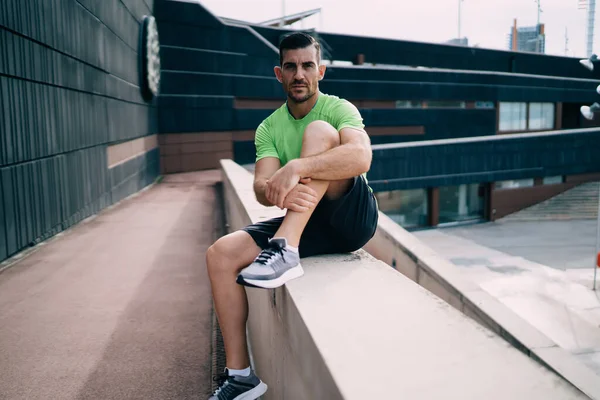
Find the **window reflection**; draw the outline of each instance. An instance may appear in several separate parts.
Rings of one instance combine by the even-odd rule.
[[[518,132],[523,131],[546,130],[554,129],[555,123],[555,103],[536,103],[514,102],[499,102],[499,132]]]
[[[457,186],[448,186],[439,188],[439,224],[484,219],[484,206],[485,192],[483,184],[464,184]]]
[[[499,131],[513,131],[526,130],[527,124],[527,118],[526,114],[527,108],[527,103],[509,103],[501,102],[499,105]]]
[[[383,192],[379,192],[375,194],[378,202],[379,209],[397,223],[405,228],[410,228],[423,227],[428,225],[428,202],[426,189],[416,189],[412,190],[399,190]]]
[[[529,116],[529,130],[535,130],[554,129],[554,103],[530,103]]]

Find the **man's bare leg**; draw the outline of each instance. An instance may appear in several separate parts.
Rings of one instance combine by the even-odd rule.
[[[212,287],[216,311],[223,336],[227,360],[227,367],[233,369],[243,369],[249,366],[249,359],[246,340],[246,323],[248,316],[248,304],[245,289],[236,283],[236,277],[239,272],[250,264],[259,254],[261,250],[247,232],[237,231],[220,239],[206,251],[207,265]],[[305,131],[301,157],[306,157],[322,153],[340,144],[339,133],[330,125],[321,121],[317,121],[310,124]],[[285,237],[290,245],[297,247],[302,233],[313,211],[300,213],[288,210],[283,222],[274,237]],[[314,180],[307,184],[317,192],[319,201],[323,196],[332,199],[339,197],[347,191],[351,181],[322,181]]]
[[[304,133],[302,150],[300,158],[316,155],[324,152],[340,145],[340,137],[338,131],[331,125],[323,121],[315,121],[308,125]],[[298,247],[302,233],[308,222],[315,208],[305,212],[297,212],[288,210],[282,224],[276,233],[274,237],[282,237],[287,239],[288,244],[295,247]],[[329,199],[334,199],[339,197],[347,191],[352,180],[335,181],[311,180],[307,185],[317,192],[317,200],[320,201],[324,195]]]
[[[250,366],[246,338],[246,324],[248,316],[248,302],[244,287],[237,284],[236,279],[237,274],[257,257],[261,250],[249,234],[243,231],[237,231],[219,239],[208,250],[206,256],[207,267],[211,283],[216,312],[223,337],[226,355],[226,366],[230,369],[244,369]]]

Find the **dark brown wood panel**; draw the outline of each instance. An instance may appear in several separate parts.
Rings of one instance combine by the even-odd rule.
[[[495,219],[501,218],[505,216],[542,202],[578,185],[575,184],[558,184],[556,185],[548,185],[511,189],[504,189],[496,190],[492,193],[493,199],[493,205],[494,209],[492,211]]]
[[[429,188],[428,191],[428,224],[431,226],[437,226],[439,223],[439,188]]]
[[[600,174],[585,174],[579,175],[567,176],[563,184],[539,185],[531,187],[511,189],[498,189],[492,190],[490,205],[491,209],[492,220],[498,219],[510,214],[539,203],[586,182],[596,181],[600,181]]]
[[[555,110],[555,129],[560,130],[558,129],[562,129],[563,109],[563,103],[559,102],[560,103],[556,103]]]
[[[216,151],[218,152],[206,153],[201,153],[181,154],[165,156],[161,156],[161,173],[165,174],[196,171],[210,169],[219,169],[219,161],[222,159],[233,159],[233,151]]]
[[[233,158],[233,147],[232,132],[209,132],[205,133],[163,134],[159,136],[161,159],[161,173],[167,174],[169,173],[188,172],[209,169],[215,169],[219,168],[219,160],[225,158]]]
[[[232,141],[232,133],[228,131],[224,131],[222,132],[213,132],[191,133],[177,133],[159,134],[159,145],[167,144],[188,143],[202,142],[221,141]]]
[[[406,135],[421,135],[425,134],[425,126],[396,126],[394,127],[366,127],[365,129],[370,136],[383,136]]]
[[[576,184],[595,181],[600,181],[600,173],[591,173],[589,174],[583,174],[568,176],[565,179],[566,183],[578,183]]]
[[[255,135],[255,131],[251,130],[246,130],[248,131],[236,131],[232,132],[232,137],[234,142],[247,141],[254,141]]]
[[[238,98],[234,98],[234,109],[270,109],[274,110],[282,106],[286,102],[281,100],[266,100],[256,99]]]

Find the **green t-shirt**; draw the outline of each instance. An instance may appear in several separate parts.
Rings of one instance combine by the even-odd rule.
[[[335,96],[319,93],[318,99],[314,107],[304,118],[296,120],[289,112],[285,103],[260,124],[256,131],[255,139],[256,153],[256,161],[266,157],[275,157],[279,159],[282,167],[291,160],[299,158],[301,151],[304,131],[311,122],[321,120],[331,124],[338,132],[342,129],[348,127],[364,130],[363,120],[357,108],[348,101]]]

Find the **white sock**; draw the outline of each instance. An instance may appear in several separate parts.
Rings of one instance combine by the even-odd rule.
[[[294,247],[288,244],[287,246],[286,244],[286,249],[297,254],[298,254],[298,247]]]
[[[229,376],[238,376],[247,377],[250,375],[251,371],[250,367],[247,367],[247,368],[240,370],[233,369],[227,368]]]
[[[275,239],[281,239],[285,240],[285,247],[286,249],[295,253],[298,254],[298,247],[291,246],[288,242],[286,238],[285,238],[279,237],[281,238],[272,238]]]

